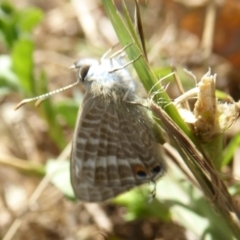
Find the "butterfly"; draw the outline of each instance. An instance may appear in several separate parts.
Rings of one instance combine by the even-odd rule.
[[[137,98],[134,81],[128,70],[124,67],[121,58],[102,58],[100,62],[94,59],[85,59],[77,61],[72,67],[78,69],[78,74],[79,82],[83,83],[86,87],[86,92],[78,115],[77,122],[73,138],[70,169],[71,175],[71,181],[76,197],[82,201],[91,202],[101,202],[109,199],[132,188],[147,182],[153,182],[164,174],[165,167],[162,146],[157,142],[153,132],[151,120],[143,107],[132,104]]]

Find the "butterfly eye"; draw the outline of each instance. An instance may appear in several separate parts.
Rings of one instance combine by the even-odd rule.
[[[159,173],[161,171],[161,167],[162,166],[158,165],[156,166],[153,168],[152,168],[151,172],[155,175]]]
[[[85,78],[86,77],[90,67],[90,65],[83,65],[79,70],[79,77],[82,82],[84,82]]]

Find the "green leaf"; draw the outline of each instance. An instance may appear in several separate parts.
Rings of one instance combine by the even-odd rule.
[[[40,112],[43,118],[47,121],[48,125],[48,130],[49,136],[53,139],[54,143],[58,146],[59,149],[63,149],[66,145],[66,141],[63,132],[62,127],[59,123],[56,112],[55,108],[52,103],[50,98],[44,100],[41,105],[38,109]],[[38,92],[39,94],[43,94],[49,92],[48,90],[47,83],[48,83],[47,78],[44,71],[42,71],[39,80],[37,81],[38,85],[37,86]]]
[[[11,59],[9,56],[5,55],[1,55],[0,58],[0,95],[2,95],[8,93],[12,91],[19,91],[20,87],[19,83],[18,78],[11,68],[12,64],[11,63]]]
[[[43,14],[41,10],[36,8],[29,8],[19,13],[19,26],[22,32],[32,32],[35,27],[40,23],[43,17]]]
[[[72,128],[76,127],[75,126],[78,112],[79,106],[75,101],[71,100],[65,100],[63,101],[58,101],[55,106],[55,110],[57,115],[62,117],[67,124],[69,126]]]
[[[0,40],[2,40],[8,48],[12,48],[11,47],[13,43],[17,38],[17,31],[15,25],[17,17],[17,15],[15,9],[9,3],[5,2],[4,2],[0,4]]]
[[[71,185],[70,178],[70,173],[69,168],[70,170],[69,161],[64,161],[48,160],[47,164],[46,165],[46,171],[48,176],[51,176],[51,182],[62,192],[67,196],[71,198],[75,198],[75,196]]]
[[[34,65],[33,60],[33,55],[34,45],[32,41],[27,39],[22,39],[16,42],[15,41],[12,51],[12,65],[14,72],[18,75],[21,85],[26,93],[31,94],[29,93],[34,93],[34,88],[33,69]]]
[[[240,143],[240,133],[239,133],[235,135],[231,140],[227,146],[223,151],[223,154],[221,162],[222,166],[224,166],[228,165],[233,157],[233,155],[237,148],[239,147]]]
[[[4,2],[0,4],[0,38],[10,50],[15,42],[24,37],[30,37],[30,34],[33,30],[40,22],[42,20],[43,14],[41,10],[36,8],[30,8],[22,10],[16,10],[13,6],[6,2]]]
[[[151,192],[150,194],[149,189],[148,189],[143,186],[139,187],[141,188],[134,189],[115,198],[113,201],[116,204],[121,205],[126,207],[128,211],[125,217],[129,221],[135,220],[140,218],[144,219],[148,218],[152,218],[154,217],[161,220],[161,221],[168,222],[171,218],[169,210],[169,207],[161,201],[159,201],[156,199],[151,200],[153,201],[149,201]]]

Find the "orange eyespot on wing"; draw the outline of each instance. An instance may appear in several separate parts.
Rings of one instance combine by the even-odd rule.
[[[134,172],[135,172],[137,177],[141,179],[145,179],[147,176],[147,172],[143,165],[137,164],[139,165],[135,165],[134,168]]]

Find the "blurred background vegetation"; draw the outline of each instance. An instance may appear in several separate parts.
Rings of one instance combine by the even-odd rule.
[[[15,105],[24,98],[33,97],[67,85],[76,81],[76,73],[69,70],[69,66],[78,59],[87,57],[100,58],[107,50],[118,42],[117,38],[100,0],[64,1],[60,0],[42,1],[16,0],[0,1],[0,185],[0,238],[7,239],[102,239],[157,240],[233,239],[231,232],[218,216],[211,204],[205,200],[200,190],[189,181],[176,165],[169,163],[169,170],[165,177],[157,184],[157,197],[149,203],[149,186],[142,187],[129,192],[110,202],[99,204],[88,204],[75,201],[69,182],[68,162],[56,160],[69,159],[67,154],[68,144],[71,140],[79,106],[84,92],[83,86],[79,86],[54,96],[44,102],[36,109],[31,102],[17,111],[13,110]],[[139,1],[150,66],[158,78],[166,76],[171,70],[172,65],[176,66],[185,90],[191,89],[196,83],[182,70],[185,68],[193,72],[198,80],[211,68],[213,73],[217,73],[217,88],[233,97],[236,102],[240,99],[240,4],[238,0],[218,1],[196,0],[189,1],[181,0],[152,0],[147,2]],[[239,211],[240,167],[240,124],[238,120],[225,135],[225,148],[220,166],[221,174],[226,183]],[[57,169],[58,171],[44,189],[39,188],[39,184],[44,177]],[[169,96],[173,99],[180,95],[175,84],[171,82],[167,89]],[[126,1],[128,10],[133,18],[135,5],[134,1]],[[208,19],[209,5],[214,3],[214,20]],[[123,12],[121,1],[115,1],[118,11]]]

